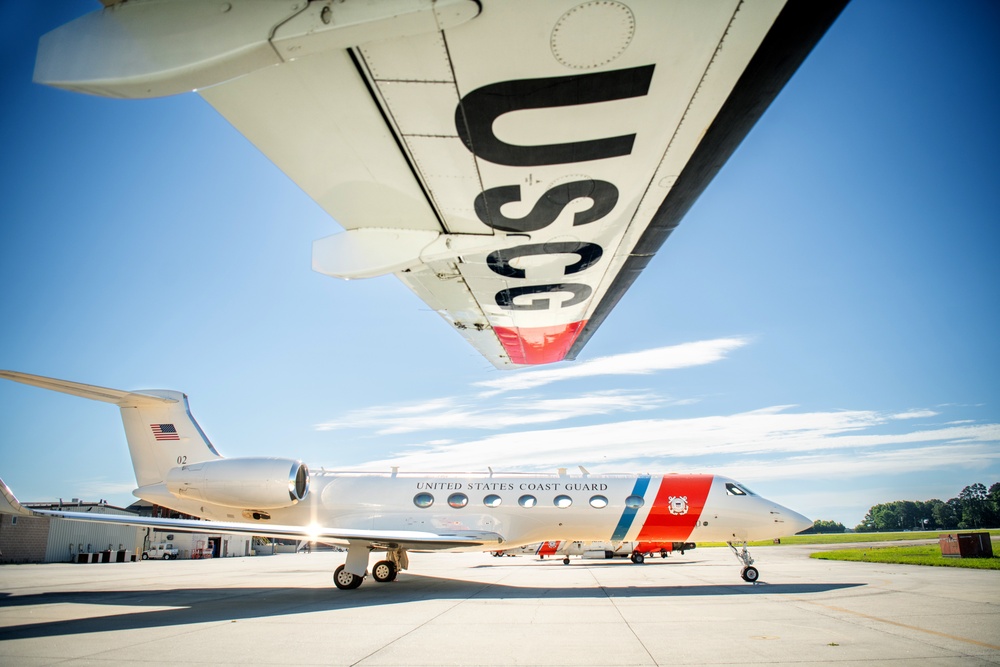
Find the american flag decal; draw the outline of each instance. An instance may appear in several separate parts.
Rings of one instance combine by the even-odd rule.
[[[150,424],[154,437],[157,441],[166,440],[179,440],[179,436],[176,429],[173,424]]]

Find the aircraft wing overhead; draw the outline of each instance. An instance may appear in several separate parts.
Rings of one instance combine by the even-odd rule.
[[[209,12],[201,2],[174,0],[169,18],[154,3],[130,2],[65,26],[42,38],[35,80],[84,92],[125,97],[155,96],[195,89],[339,223],[345,231],[314,243],[313,269],[347,279],[395,274],[499,369],[574,358],[846,4],[846,0],[665,1],[409,0],[305,4],[232,2],[232,13]],[[102,36],[101,54],[73,50],[74,32]],[[128,38],[117,42],[108,22],[128,24]],[[198,45],[193,55],[170,41]],[[162,38],[172,20],[182,27]]]

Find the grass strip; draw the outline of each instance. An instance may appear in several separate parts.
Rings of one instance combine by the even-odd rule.
[[[941,534],[952,534],[972,532],[988,532],[993,536],[1000,536],[1000,529],[952,530],[893,532],[871,533],[835,533],[798,535],[781,538],[780,545],[789,545],[836,544],[853,543],[895,541],[930,539],[937,540]],[[710,547],[725,546],[725,542],[699,542],[697,547]],[[749,542],[749,546],[774,546],[773,540]]]
[[[873,547],[854,549],[841,549],[813,553],[809,556],[814,559],[883,563],[908,564],[931,566],[956,567],[972,569],[981,569],[1000,570],[1000,557],[984,558],[948,558],[941,556],[939,545],[915,545],[908,546]]]

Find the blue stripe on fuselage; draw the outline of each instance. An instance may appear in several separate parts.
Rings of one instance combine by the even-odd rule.
[[[622,541],[627,534],[634,520],[639,508],[634,508],[626,507],[613,533],[611,541]],[[650,477],[647,475],[637,478],[632,494],[644,497],[649,484]]]

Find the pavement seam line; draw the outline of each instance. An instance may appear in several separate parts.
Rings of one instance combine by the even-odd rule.
[[[452,610],[463,603],[475,597],[496,583],[484,584],[480,589],[479,589],[465,598],[455,601],[455,603],[407,631],[393,639],[379,648],[351,664],[351,667],[354,667],[363,663],[380,652],[391,646],[409,635],[424,627],[438,618]]]
[[[903,623],[867,614],[840,607],[807,600],[800,600],[803,602],[863,618],[925,633],[990,649],[1000,650],[1000,646],[961,637],[913,625]]]
[[[646,653],[653,665],[660,665],[641,639],[624,616],[621,610],[618,606],[614,597],[609,594],[607,589],[597,578],[592,568],[587,568],[588,572],[591,576],[595,583],[605,595],[629,631]]]

